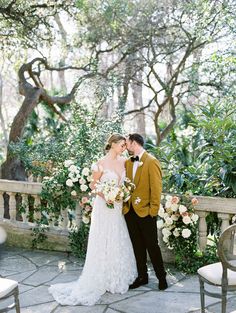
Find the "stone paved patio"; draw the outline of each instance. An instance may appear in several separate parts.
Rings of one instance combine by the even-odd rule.
[[[175,270],[173,266],[166,266],[168,273],[168,282],[170,286],[166,291],[159,291],[157,288],[157,282],[151,267],[149,273],[150,281],[147,286],[132,290],[123,295],[106,293],[101,299],[100,303],[92,307],[78,306],[62,306],[56,303],[48,292],[48,285],[60,282],[68,282],[77,278],[82,269],[83,263],[72,256],[65,253],[42,251],[35,251],[16,248],[12,248],[0,245],[0,276],[10,278],[18,281],[20,285],[20,301],[22,313],[199,313],[200,303],[198,279],[196,275],[185,275]],[[207,313],[220,313],[220,304],[218,299],[206,297],[207,309]],[[236,294],[230,294],[228,302],[227,313],[236,310]],[[12,309],[10,313],[16,312]],[[1,302],[0,307],[4,304]]]

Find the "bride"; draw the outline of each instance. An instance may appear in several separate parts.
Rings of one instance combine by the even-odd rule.
[[[125,293],[129,289],[129,285],[134,281],[137,275],[136,263],[131,242],[124,217],[122,214],[122,202],[115,202],[113,209],[108,208],[105,200],[103,194],[99,193],[95,199],[92,213],[86,258],[82,273],[78,280],[69,283],[52,285],[49,290],[57,302],[63,305],[94,305],[106,291],[113,293]],[[95,185],[96,181],[104,182],[112,180],[119,185],[125,180],[125,160],[121,155],[126,148],[125,137],[119,134],[113,134],[110,137],[106,146],[107,154],[100,160],[92,166],[93,176],[93,181],[90,188],[95,189]]]

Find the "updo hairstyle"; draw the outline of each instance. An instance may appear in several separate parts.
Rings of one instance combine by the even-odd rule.
[[[117,143],[122,140],[126,140],[126,139],[123,135],[116,133],[113,134],[109,137],[105,146],[105,151],[107,152],[111,149],[112,145],[112,143]]]

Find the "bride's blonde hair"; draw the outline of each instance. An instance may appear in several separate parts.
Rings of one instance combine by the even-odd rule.
[[[126,140],[126,138],[122,135],[118,133],[115,133],[111,135],[108,139],[106,144],[105,145],[105,152],[107,152],[111,149],[112,145],[112,143],[117,143],[122,140]]]

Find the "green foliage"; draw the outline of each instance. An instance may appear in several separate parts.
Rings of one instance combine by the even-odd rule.
[[[194,254],[178,255],[176,258],[176,265],[177,269],[189,274],[196,274],[197,270],[201,267],[210,264],[220,261],[217,255],[217,246],[216,241],[212,244],[207,246],[204,252],[198,251],[197,250]]]
[[[46,231],[47,231],[47,227],[46,227],[39,222],[41,221],[38,221],[36,227],[35,226],[32,230],[32,234],[31,234],[33,238],[32,241],[32,247],[33,249],[37,249],[40,244],[44,242],[47,238]]]
[[[165,192],[182,193],[191,190],[193,194],[197,195],[230,197],[236,197],[236,129],[235,124],[236,120],[235,109],[235,105],[231,102],[222,102],[220,103],[216,102],[210,103],[204,106],[198,106],[197,110],[193,112],[185,112],[182,119],[178,123],[176,129],[172,131],[168,138],[157,148],[150,144],[148,145],[148,149],[155,153],[162,162],[164,174],[164,188]]]
[[[77,257],[80,258],[84,259],[86,255],[87,247],[88,236],[89,230],[89,226],[83,223],[82,223],[79,229],[77,227],[71,230],[71,231],[69,234],[69,240],[72,253]]]

